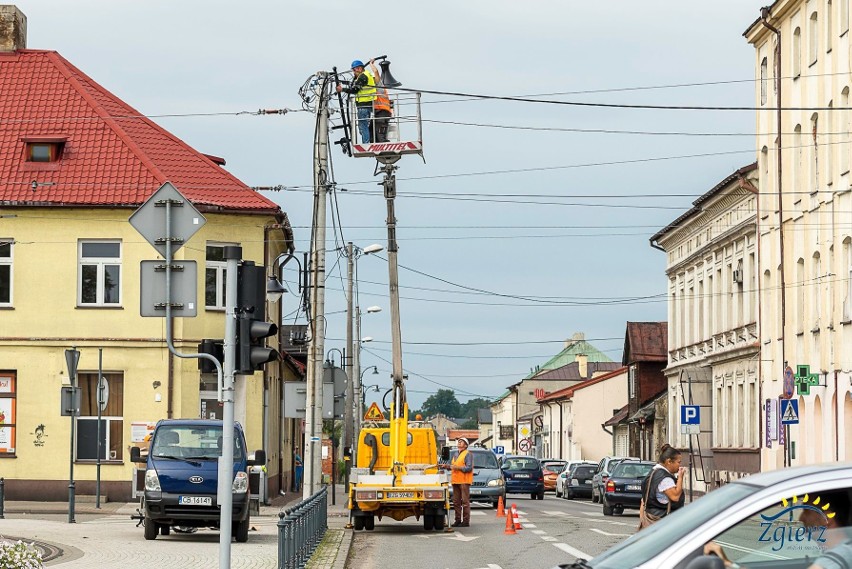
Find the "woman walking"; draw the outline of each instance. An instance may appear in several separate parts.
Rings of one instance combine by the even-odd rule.
[[[683,490],[684,475],[686,468],[681,466],[682,457],[681,452],[668,444],[664,444],[660,452],[659,460],[642,484],[643,497],[640,507],[640,522],[639,529],[648,527],[673,511],[684,506],[685,496]]]

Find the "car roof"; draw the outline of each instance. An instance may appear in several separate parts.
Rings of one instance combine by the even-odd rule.
[[[736,483],[765,488],[800,477],[804,477],[816,474],[828,474],[835,471],[841,474],[845,471],[852,469],[852,462],[833,462],[814,465],[791,467],[774,470],[753,474],[731,483]]]

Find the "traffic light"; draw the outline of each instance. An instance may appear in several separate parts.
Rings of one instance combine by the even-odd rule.
[[[278,329],[276,325],[265,321],[266,274],[263,267],[259,267],[250,261],[243,261],[238,270],[237,299],[237,334],[235,368],[235,374],[250,374],[262,369],[265,364],[280,358],[277,351],[265,346],[265,338],[276,334]]]
[[[210,354],[216,358],[220,364],[224,365],[224,341],[221,339],[203,339],[198,346],[198,353]],[[206,358],[198,358],[198,365],[199,371],[203,373],[216,373],[216,366]]]

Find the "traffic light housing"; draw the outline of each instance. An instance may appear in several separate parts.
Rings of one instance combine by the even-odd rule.
[[[238,267],[237,302],[237,334],[235,368],[235,374],[252,374],[257,370],[262,370],[265,364],[281,358],[275,349],[266,347],[265,338],[276,334],[278,329],[274,323],[264,321],[265,313],[266,275],[263,267],[259,267],[250,261],[245,261]]]

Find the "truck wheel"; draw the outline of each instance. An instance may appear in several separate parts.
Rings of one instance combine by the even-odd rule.
[[[424,514],[423,519],[423,527],[425,531],[429,531],[433,530],[434,526],[435,517],[431,514]]]
[[[353,521],[354,529],[359,531],[364,529],[365,521],[365,517],[361,516],[355,516]]]
[[[443,530],[445,526],[445,516],[442,514],[436,514],[434,517],[434,530],[439,531]]]
[[[146,540],[155,540],[158,534],[159,530],[158,524],[152,519],[148,517],[144,517],[144,536]]]
[[[374,530],[375,524],[375,517],[371,515],[365,518],[364,523],[364,527],[367,531],[371,531]]]
[[[248,537],[250,524],[250,519],[248,516],[244,521],[234,522],[232,525],[232,533],[237,543],[244,543],[248,541]]]

